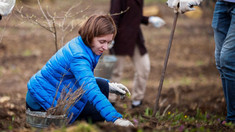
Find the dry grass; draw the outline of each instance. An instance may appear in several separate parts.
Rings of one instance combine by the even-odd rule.
[[[54,106],[54,103],[59,90],[59,88],[62,82],[61,80],[59,85],[57,89],[56,94],[53,101],[51,108],[50,108],[46,111],[47,113],[47,115],[65,115],[67,116],[70,110],[81,98],[84,92],[84,89],[83,91],[82,86],[74,91],[73,90],[76,83],[75,83],[73,87],[70,87],[70,85],[62,89],[59,99],[58,98],[56,106]],[[73,115],[72,113],[71,118]]]

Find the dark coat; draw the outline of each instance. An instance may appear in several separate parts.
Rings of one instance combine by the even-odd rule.
[[[113,14],[118,14],[119,12],[119,15],[113,15],[113,18],[117,26],[117,34],[115,38],[115,43],[112,52],[113,50],[116,55],[126,55],[133,56],[135,46],[137,45],[139,47],[141,55],[143,55],[147,52],[146,48],[144,44],[144,40],[140,25],[142,23],[146,25],[148,24],[148,17],[143,16],[143,7],[144,1],[142,0],[111,0],[111,6],[110,13]],[[121,11],[125,11],[129,6],[129,9],[125,12],[121,14],[120,15]]]

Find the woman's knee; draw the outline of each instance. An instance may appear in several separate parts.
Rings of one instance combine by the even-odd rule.
[[[109,86],[108,82],[104,79],[100,78],[96,78],[96,81],[102,93],[108,98],[109,94]]]

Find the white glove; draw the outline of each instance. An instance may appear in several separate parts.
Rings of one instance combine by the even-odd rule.
[[[4,16],[5,16],[11,13],[12,10],[15,4],[15,0],[0,0],[0,14]]]
[[[192,7],[194,6],[198,6],[202,0],[168,0],[167,3],[170,8],[174,8],[174,10],[175,12],[184,13],[188,11],[196,10]],[[178,6],[179,4],[179,8]]]
[[[119,83],[109,83],[109,91],[110,93],[114,93],[121,96],[121,98],[124,98],[127,92],[129,95],[130,93],[127,87],[126,88],[123,84]]]
[[[121,118],[117,119],[114,123],[116,125],[127,127],[130,126],[134,127],[133,123],[132,123],[128,120],[127,120]]]
[[[156,28],[160,28],[161,27],[164,25],[165,25],[165,21],[159,17],[154,16],[150,16],[152,17],[149,17],[149,22],[153,24]]]

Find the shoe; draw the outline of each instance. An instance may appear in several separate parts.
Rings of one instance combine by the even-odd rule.
[[[132,101],[132,108],[140,107],[142,105],[142,101],[140,100],[141,101],[137,100],[139,101]]]

